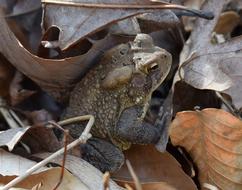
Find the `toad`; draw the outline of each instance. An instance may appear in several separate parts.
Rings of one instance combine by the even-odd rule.
[[[69,105],[64,115],[65,118],[81,115],[92,114],[95,118],[95,123],[91,131],[92,137],[86,144],[81,145],[82,155],[84,159],[102,171],[114,171],[120,168],[124,161],[124,157],[122,150],[128,149],[131,144],[148,144],[158,142],[160,135],[160,130],[152,125],[143,121],[151,98],[152,92],[161,84],[168,74],[172,61],[171,55],[165,50],[154,45],[152,38],[146,34],[138,34],[133,42],[119,45],[106,52],[98,65],[89,71],[85,77],[76,85],[70,96]],[[79,137],[84,129],[85,124],[74,124],[67,127],[70,131],[71,136],[75,138]]]

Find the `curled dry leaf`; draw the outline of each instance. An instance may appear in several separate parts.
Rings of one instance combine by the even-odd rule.
[[[242,188],[242,166],[241,162],[242,156],[241,146],[242,142],[242,121],[230,114],[222,110],[211,108],[200,111],[193,111],[179,112],[176,116],[170,127],[170,136],[172,144],[184,147],[190,154],[197,165],[199,170],[199,179],[201,184],[206,183],[211,184],[223,190],[238,190]]]
[[[214,16],[209,13],[203,13],[199,11],[188,10],[184,7],[173,5],[175,4],[170,4],[168,0],[151,1],[149,0],[134,0],[130,1],[124,0],[118,0],[114,1],[110,0],[73,0],[69,1],[57,0],[42,0],[44,7],[44,19],[43,26],[46,31],[52,26],[57,27],[60,31],[59,42],[59,46],[61,50],[66,50],[75,43],[113,23],[130,17],[144,13],[157,11],[155,12],[158,16],[161,9],[180,9],[192,12],[194,16],[199,16],[205,18],[210,19]],[[63,15],[67,15],[64,18]],[[80,19],[76,19],[77,16]]]
[[[207,1],[203,7],[204,10],[212,10],[215,15],[215,20],[210,21],[199,19],[197,21],[194,29],[189,40],[187,42],[186,46],[184,47],[181,59],[180,71],[184,80],[189,84],[196,88],[203,89],[210,89],[218,91],[223,91],[229,94],[238,107],[242,107],[242,102],[240,96],[237,95],[242,93],[240,85],[242,81],[241,73],[242,69],[241,61],[242,55],[242,38],[241,36],[233,38],[221,44],[212,44],[212,34],[220,17],[223,8],[230,0],[220,0],[222,1],[210,0],[212,1]]]
[[[7,59],[0,53],[0,96],[5,97],[8,95],[9,95],[9,89],[10,83],[12,79],[14,74],[14,70],[15,70],[11,65]]]
[[[169,190],[173,187],[173,189],[186,190],[197,190],[196,185],[192,181],[182,170],[179,164],[169,153],[165,152],[166,153],[161,153],[156,150],[154,146],[150,145],[146,146],[137,145],[133,145],[130,149],[124,152],[125,158],[129,160],[135,172],[141,183],[143,188],[152,189],[160,186],[160,189]],[[124,185],[126,183],[133,185],[133,180],[130,174],[126,165],[124,165],[119,171],[115,172],[112,176],[113,179],[120,184]]]
[[[126,42],[123,38],[119,37],[115,37],[108,35],[103,39],[95,41],[91,45],[92,47],[89,51],[82,55],[63,59],[54,60],[41,58],[34,55],[24,48],[14,35],[10,29],[4,18],[4,14],[0,10],[0,22],[1,26],[0,35],[0,44],[6,44],[6,46],[0,46],[0,51],[4,56],[10,62],[21,72],[33,80],[38,84],[45,90],[57,98],[61,96],[60,92],[67,91],[79,77],[83,76],[84,73],[103,52],[119,43]]]
[[[9,90],[10,97],[11,103],[12,106],[16,105],[20,103],[24,100],[31,96],[32,95],[36,93],[36,91],[25,89],[23,87],[21,83],[24,79],[24,78],[23,74],[17,71],[16,72],[12,81],[11,82]]]
[[[30,168],[32,167],[37,163],[35,162],[22,157],[8,152],[0,148],[0,176],[18,176],[23,174]],[[35,172],[40,172],[45,170],[48,168],[42,168]]]
[[[0,184],[6,184],[12,180],[17,176],[22,175],[30,168],[36,164],[36,162],[27,159],[7,152],[1,149],[0,150]],[[45,190],[49,190],[54,188],[60,180],[61,168],[50,168],[45,167],[41,168],[33,174],[29,176],[25,179],[16,185],[16,187],[30,189],[37,185],[41,183],[43,185],[38,189]],[[64,175],[62,181],[62,182],[58,188],[60,190],[80,190],[78,189],[88,190],[88,189],[85,184],[66,170],[64,170]]]
[[[43,127],[33,127],[19,128],[9,129],[5,131],[0,132],[0,147],[5,146],[7,146],[9,151],[12,151],[17,144],[21,139],[27,144],[31,147],[31,151],[36,152],[41,150],[45,150],[52,151],[59,149],[61,145],[61,141],[60,143],[57,138],[51,129],[46,128],[42,126]]]
[[[52,26],[58,27],[60,31],[59,41],[59,45],[62,50],[66,49],[78,41],[84,38],[88,35],[97,31],[110,24],[129,17],[147,12],[154,11],[151,9],[146,9],[151,5],[155,5],[148,0],[136,0],[132,1],[122,0],[118,0],[114,1],[110,0],[101,0],[103,1],[91,0],[87,1],[83,0],[68,1],[48,0],[42,0],[44,7],[44,11],[43,26],[45,30],[46,30]],[[162,1],[163,3],[167,1]],[[132,9],[129,7],[134,7]]]
[[[66,157],[65,168],[78,178],[87,186],[89,190],[96,190],[103,189],[103,173],[102,173],[97,169],[93,166],[87,162],[83,160],[78,157],[71,155],[67,155]],[[123,190],[123,188],[119,187],[114,181],[110,179],[109,182],[109,186],[111,190]],[[34,156],[41,158],[46,158],[50,156],[50,153],[40,153],[42,154],[37,154]],[[52,160],[53,163],[60,164],[61,166],[63,157],[61,156]]]

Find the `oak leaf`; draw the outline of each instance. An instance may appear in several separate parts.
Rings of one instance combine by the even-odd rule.
[[[170,137],[173,145],[183,146],[188,152],[198,167],[199,171],[199,179],[202,186],[205,183],[211,184],[223,190],[237,190],[242,189],[242,165],[241,161],[242,157],[242,121],[225,111],[213,108],[209,108],[201,111],[188,111],[180,112],[177,114],[170,127]]]
[[[242,36],[235,37],[223,43],[217,44],[213,42],[212,38],[214,30],[219,27],[222,21],[218,22],[220,17],[221,13],[226,5],[231,1],[227,0],[222,0],[220,1],[212,0],[206,2],[203,7],[204,10],[208,10],[213,11],[215,16],[214,20],[210,21],[199,19],[197,19],[194,29],[181,54],[180,73],[181,78],[187,83],[198,89],[209,89],[218,91],[222,91],[230,95],[238,107],[242,107],[242,102],[240,96],[237,95],[242,93],[240,86],[242,79],[241,70],[242,72],[242,66],[241,62],[242,54]],[[234,28],[236,26],[230,22],[230,26],[223,26],[224,31],[226,27],[230,27]],[[226,29],[226,32],[232,30],[230,29]],[[220,32],[225,32],[223,31],[217,31]]]

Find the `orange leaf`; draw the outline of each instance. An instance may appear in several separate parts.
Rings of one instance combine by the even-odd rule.
[[[197,189],[191,178],[185,174],[180,166],[180,164],[176,161],[174,157],[167,152],[161,153],[157,151],[153,145],[132,145],[132,147],[124,152],[125,158],[129,160],[136,174],[139,179],[142,186],[143,190],[154,190],[158,189],[165,190],[195,190]],[[134,187],[133,179],[130,174],[126,165],[124,165],[121,169],[113,174],[112,173],[112,178],[121,186],[126,183],[133,187]]]
[[[170,127],[170,135],[172,143],[175,145],[183,146],[191,155],[199,170],[199,179],[201,184],[208,183],[223,189],[237,190],[242,189],[242,148],[241,150],[242,142],[242,121],[225,111],[212,108],[211,108],[200,111],[193,111],[179,112],[176,116]]]

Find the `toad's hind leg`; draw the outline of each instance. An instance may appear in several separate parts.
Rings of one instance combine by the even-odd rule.
[[[160,131],[152,125],[139,119],[140,116],[141,118],[142,112],[142,107],[136,106],[124,110],[120,117],[118,122],[117,125],[116,133],[117,137],[125,141],[127,141],[133,144],[152,144],[157,143],[160,137]]]
[[[90,163],[103,172],[108,171],[113,172],[117,170],[121,167],[124,162],[124,156],[122,152],[115,146],[107,141],[97,138],[92,138],[88,140],[86,144],[82,144],[81,147],[82,154],[82,158]]]

